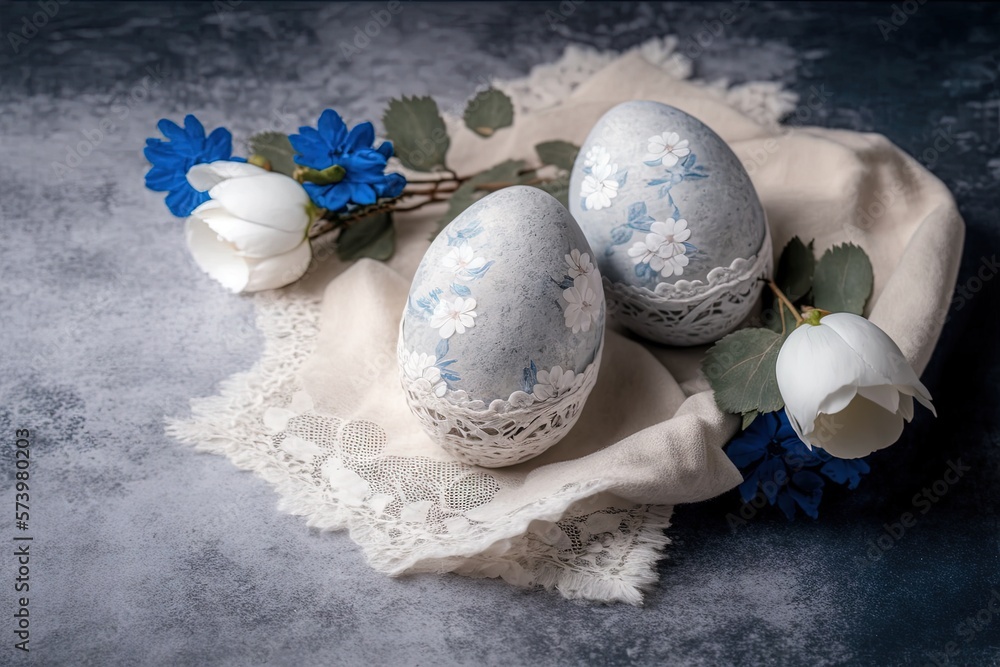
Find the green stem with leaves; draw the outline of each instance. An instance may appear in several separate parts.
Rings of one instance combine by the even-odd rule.
[[[797,324],[803,323],[804,319],[800,313],[793,304],[773,280],[768,280],[768,285],[779,301],[779,315],[780,313],[780,306],[783,306],[787,308],[793,316]]]

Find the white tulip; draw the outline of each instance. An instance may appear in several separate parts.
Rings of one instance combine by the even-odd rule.
[[[913,398],[935,413],[929,393],[892,339],[868,319],[849,313],[833,313],[822,318],[818,325],[802,324],[789,335],[779,351],[776,367],[777,382],[791,426],[804,444],[820,447],[835,457],[849,459],[862,457],[897,442],[905,422],[913,419]]]
[[[245,163],[220,161],[193,166],[187,173],[188,182],[196,189],[208,192],[211,199],[195,209],[186,222],[186,235],[189,248],[200,268],[233,292],[250,292],[281,287],[297,280],[304,274],[311,260],[311,251],[307,236],[310,198],[302,186],[292,178]]]

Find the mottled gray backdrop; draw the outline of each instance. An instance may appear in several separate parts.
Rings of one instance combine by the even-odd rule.
[[[1000,18],[994,6],[907,2],[889,4],[582,4],[562,21],[550,22],[545,12],[561,13],[558,2],[511,5],[409,5],[349,63],[341,49],[384,3],[361,6],[234,2],[104,4],[0,1],[0,480],[0,665],[221,665],[892,664],[958,664],[1000,664],[1000,589],[998,410],[997,210],[1000,205]],[[736,493],[676,511],[671,552],[645,608],[570,603],[553,594],[453,576],[421,576],[392,580],[371,571],[346,534],[320,534],[275,509],[277,497],[265,483],[219,457],[198,454],[164,436],[162,417],[187,414],[187,398],[214,393],[220,380],[253,364],[261,349],[249,299],[230,296],[198,271],[185,250],[180,225],[142,184],[142,144],[160,118],[195,113],[209,126],[228,125],[240,143],[256,128],[290,131],[332,105],[352,119],[376,118],[390,95],[428,92],[452,109],[491,77],[518,77],[536,63],[551,61],[572,41],[620,50],[666,32],[680,35],[700,77],[779,80],[803,96],[791,122],[881,132],[918,157],[953,189],[969,227],[958,300],[926,378],[941,417],[920,414],[899,445],[872,457],[872,473],[856,492],[828,490],[820,519],[791,522],[768,510],[732,530],[725,517],[740,507]],[[32,430],[30,655],[14,651],[13,436],[18,427]],[[870,546],[958,458],[971,469],[883,552]],[[716,19],[731,5],[740,11],[720,31]]]

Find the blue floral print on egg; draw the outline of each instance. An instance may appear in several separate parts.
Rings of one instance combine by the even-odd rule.
[[[572,428],[595,381],[603,348],[605,315],[604,293],[597,263],[582,231],[567,210],[551,196],[536,188],[515,185],[484,197],[452,221],[433,242],[416,271],[402,318],[398,348],[401,380],[410,406],[429,435],[458,458],[468,463],[493,467],[518,463],[544,451]]]
[[[635,332],[654,341],[675,345],[692,345],[713,342],[735,328],[747,315],[760,295],[760,279],[771,274],[771,245],[764,212],[749,177],[731,148],[705,124],[678,109],[652,101],[631,101],[612,108],[595,125],[579,153],[570,178],[570,210],[587,235],[604,279],[610,314]]]

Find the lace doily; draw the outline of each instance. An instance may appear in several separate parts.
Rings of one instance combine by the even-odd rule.
[[[193,399],[190,419],[168,421],[167,433],[200,449],[227,456],[238,467],[256,472],[277,488],[281,510],[306,517],[308,525],[325,530],[347,530],[374,569],[393,575],[409,572],[449,572],[478,577],[500,577],[514,585],[558,590],[565,597],[640,604],[643,589],[657,582],[656,564],[669,540],[664,534],[673,508],[665,506],[636,505],[605,494],[600,478],[568,484],[549,496],[508,509],[500,516],[488,512],[491,500],[505,490],[496,475],[460,462],[388,454],[385,431],[376,423],[342,418],[318,411],[297,380],[297,372],[316,345],[321,302],[288,290],[255,296],[256,324],[265,339],[265,352],[254,367],[223,382],[218,396]],[[555,103],[618,54],[571,46],[558,63],[537,67],[527,79],[502,84],[519,110],[538,109]],[[665,37],[636,48],[679,78],[688,77],[691,64],[673,50],[677,40]],[[750,83],[736,96],[769,122],[777,122],[784,100],[780,90],[754,89]],[[707,308],[736,313],[738,307],[706,299]],[[734,93],[719,85],[719,97]]]
[[[562,394],[543,401],[536,401],[532,395],[522,391],[513,392],[508,400],[494,400],[487,406],[481,401],[470,400],[465,391],[448,391],[443,397],[436,396],[432,383],[422,377],[412,381],[402,370],[402,360],[407,357],[400,337],[399,357],[401,369],[400,377],[409,407],[428,434],[453,456],[466,463],[490,468],[514,465],[537,456],[557,442],[575,425],[586,401],[597,380],[603,349],[603,339],[593,360],[582,373],[577,374],[571,387]]]
[[[467,576],[500,577],[516,586],[555,589],[566,597],[641,603],[643,589],[656,582],[655,563],[668,540],[663,534],[673,510],[669,507],[629,504],[593,496],[601,492],[601,480],[567,485],[541,505],[531,503],[485,523],[474,514],[502,489],[496,478],[480,469],[458,462],[386,455],[386,434],[376,423],[343,420],[333,415],[317,413],[297,379],[297,370],[314,349],[320,315],[320,301],[283,293],[266,293],[255,296],[256,325],[266,339],[264,354],[253,369],[224,381],[218,396],[192,400],[192,419],[168,421],[166,432],[203,450],[225,455],[240,468],[252,470],[274,484],[281,497],[279,509],[307,517],[310,526],[326,530],[348,530],[352,539],[362,547],[371,566],[388,574],[453,571]]]
[[[761,292],[762,280],[770,277],[773,263],[770,231],[767,227],[761,248],[755,256],[735,259],[729,267],[717,267],[708,273],[707,282],[698,280],[658,284],[655,291],[611,281],[605,276],[604,282],[609,314],[629,329],[648,339],[669,345],[688,346],[703,344],[716,340],[733,329],[749,315]]]

